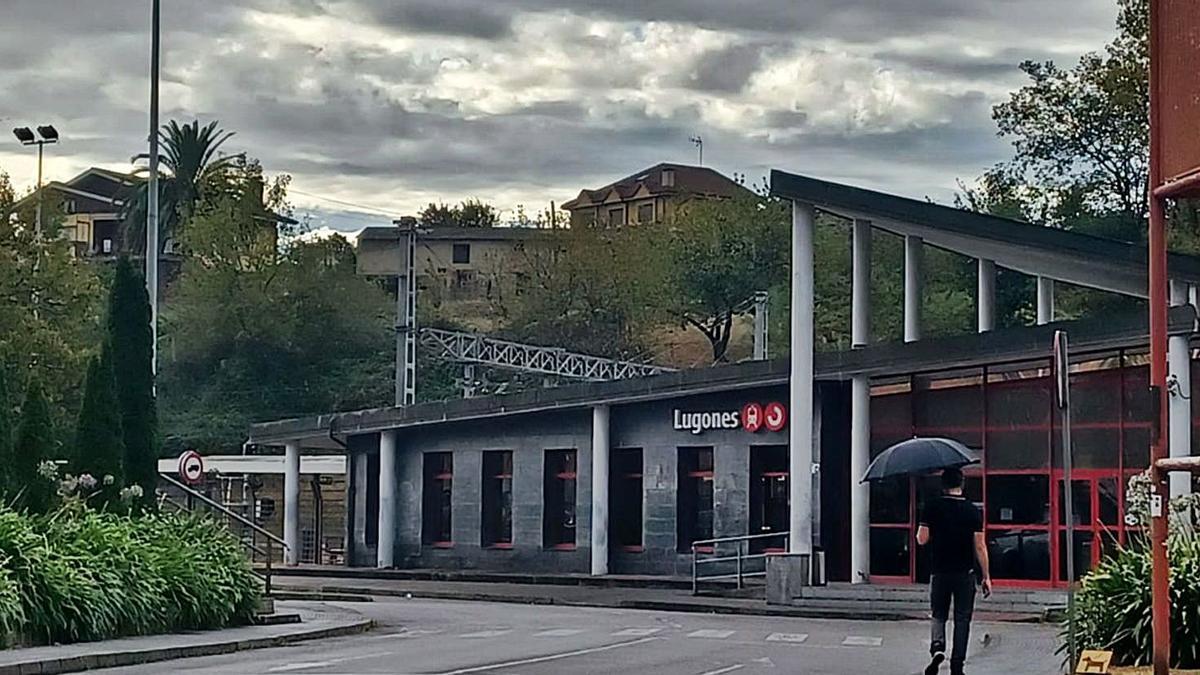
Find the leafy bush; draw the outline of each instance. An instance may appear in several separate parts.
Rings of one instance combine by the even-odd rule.
[[[201,516],[172,514],[129,517],[92,511],[76,504],[45,516],[31,516],[0,507],[0,631],[7,644],[20,637],[31,643],[52,644],[194,629],[216,628],[250,622],[257,605],[260,586],[237,542],[219,522]]]
[[[1078,642],[1082,648],[1112,650],[1118,665],[1144,665],[1150,663],[1152,652],[1151,607],[1151,553],[1147,544],[1140,540],[1106,559],[1082,580],[1076,598],[1075,613]],[[1172,664],[1176,668],[1200,668],[1200,538],[1191,533],[1177,533],[1171,537],[1168,548],[1172,574],[1170,579]]]

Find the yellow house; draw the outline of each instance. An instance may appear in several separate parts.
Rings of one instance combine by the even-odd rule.
[[[570,212],[571,226],[590,226],[613,227],[666,221],[678,204],[693,198],[731,198],[737,195],[751,193],[746,187],[710,168],[678,164],[662,163],[597,189],[585,189],[574,199],[563,204],[562,208]]]

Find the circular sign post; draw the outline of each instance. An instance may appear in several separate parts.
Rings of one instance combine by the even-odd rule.
[[[190,485],[196,484],[200,482],[204,473],[204,469],[202,456],[194,450],[188,450],[181,454],[178,461],[178,471],[179,475],[184,482]]]
[[[756,433],[763,426],[763,410],[760,404],[752,402],[745,405],[741,412],[741,420],[743,428],[750,433]]]

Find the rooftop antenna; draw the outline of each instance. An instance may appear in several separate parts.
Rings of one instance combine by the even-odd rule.
[[[698,148],[699,160],[699,165],[703,167],[703,140],[701,136],[697,134],[692,136],[689,138],[690,142]]]

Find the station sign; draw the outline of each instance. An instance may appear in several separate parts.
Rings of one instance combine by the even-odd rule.
[[[697,436],[708,431],[741,429],[751,433],[757,433],[761,431],[778,432],[786,428],[787,410],[781,402],[770,402],[764,405],[757,402],[750,402],[737,410],[688,411],[673,409],[673,428],[677,431],[687,431]]]

